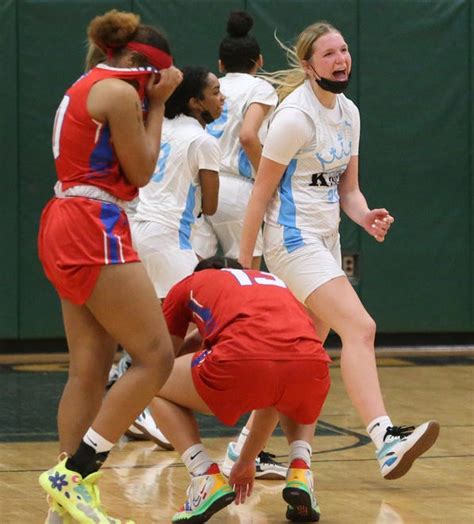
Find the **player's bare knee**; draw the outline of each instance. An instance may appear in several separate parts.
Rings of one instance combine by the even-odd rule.
[[[364,345],[371,346],[374,344],[376,331],[376,324],[374,320],[368,315],[367,316],[359,320],[357,324],[356,335],[357,337]]]
[[[151,373],[158,377],[170,373],[173,365],[174,359],[171,343],[168,337],[153,337],[138,351],[135,352],[136,356],[133,356],[134,365],[148,367]]]
[[[376,322],[368,315],[363,317],[354,319],[354,321],[347,325],[343,332],[338,333],[344,344],[349,344],[353,345],[355,343],[359,346],[363,346],[370,347],[374,345],[376,330]]]

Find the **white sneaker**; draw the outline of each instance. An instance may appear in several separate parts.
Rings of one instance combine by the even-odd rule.
[[[107,381],[106,389],[110,389],[117,380],[127,371],[130,366],[132,362],[131,356],[124,350],[122,356],[117,364],[113,364],[109,372],[108,383]]]
[[[386,479],[396,479],[407,473],[411,467],[415,459],[431,448],[437,439],[441,427],[437,421],[429,421],[415,428],[414,426],[398,426],[388,427],[384,439],[384,444],[376,453],[376,457],[379,463],[382,476]]]
[[[163,434],[156,425],[156,424],[148,409],[145,409],[139,416],[132,425],[134,428],[133,432],[138,430],[143,435],[142,439],[148,438],[157,444],[164,449],[172,451],[174,448],[170,442]]]
[[[270,480],[276,480],[285,479],[287,474],[288,468],[284,465],[275,461],[275,455],[263,451],[256,457],[256,471],[255,478]],[[223,474],[228,477],[229,477],[232,468],[239,455],[235,450],[236,442],[230,442],[227,448],[227,452],[221,469]]]

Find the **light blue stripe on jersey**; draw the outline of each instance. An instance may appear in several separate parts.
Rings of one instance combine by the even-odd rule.
[[[108,203],[103,203],[101,207],[100,218],[105,228],[108,242],[108,262],[112,264],[121,263],[119,247],[119,242],[117,238],[113,233],[114,228],[121,215],[121,209],[116,205]]]
[[[292,178],[295,172],[297,165],[297,160],[293,159],[289,164],[284,174],[280,183],[280,207],[278,219],[278,223],[283,225],[283,233],[284,245],[288,252],[290,253],[303,246],[304,244],[300,229],[296,227],[296,207],[292,190]]]
[[[184,210],[180,221],[179,232],[179,241],[181,249],[193,249],[190,241],[191,230],[191,226],[194,222],[195,219],[194,214],[195,202],[196,186],[190,185],[186,201],[186,205]]]
[[[244,177],[249,178],[253,177],[252,176],[252,170],[249,158],[241,146],[239,150],[238,160],[239,174]]]

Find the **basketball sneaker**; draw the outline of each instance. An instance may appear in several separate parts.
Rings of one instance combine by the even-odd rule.
[[[73,524],[74,520],[72,518],[63,507],[58,504],[48,495],[47,498],[48,506],[48,512],[44,524]]]
[[[256,458],[256,471],[255,478],[266,480],[276,480],[285,479],[287,474],[288,468],[284,465],[274,460],[275,456],[276,455],[262,451]],[[231,441],[228,445],[226,455],[222,467],[222,473],[229,478],[231,470],[239,455],[236,451],[236,443]]]
[[[58,509],[68,513],[72,519],[74,519],[80,523],[89,524],[92,522],[99,524],[121,524],[121,520],[108,516],[101,506],[99,490],[96,482],[102,473],[97,472],[90,475],[83,479],[81,475],[74,471],[67,469],[65,465],[67,458],[65,458],[54,467],[40,475],[39,482],[41,486],[51,498],[54,503],[53,509],[57,516],[62,516],[64,521],[64,513],[59,514]],[[128,521],[124,524],[133,524],[133,521]]]
[[[304,461],[300,459],[293,460],[288,469],[288,473],[286,479],[286,485],[282,493],[283,498],[288,504],[286,514],[286,518],[293,522],[315,522],[319,521],[320,515],[320,509],[315,496],[314,489],[314,481],[312,471]]]
[[[187,490],[187,498],[182,508],[172,518],[172,522],[183,522],[195,524],[203,523],[209,520],[214,514],[233,502],[235,498],[235,494],[220,471],[217,464],[212,464],[204,475],[196,476],[191,478],[191,482]]]
[[[384,436],[384,441],[383,445],[376,453],[376,457],[379,463],[382,476],[386,479],[396,479],[404,475],[408,472],[416,458],[431,448],[437,439],[441,427],[437,421],[429,421],[415,428],[414,426],[398,426],[388,427]]]
[[[174,448],[170,442],[163,434],[157,426],[149,410],[145,409],[137,418],[132,425],[136,429],[140,431],[144,437],[146,437],[150,440],[154,441],[158,445],[164,449],[172,451]],[[131,432],[133,433],[133,428]]]

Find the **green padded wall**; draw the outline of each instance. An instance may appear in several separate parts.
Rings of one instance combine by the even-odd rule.
[[[470,155],[472,124],[470,120],[469,75],[470,2],[462,0],[449,1],[401,0],[360,0],[360,106],[362,118],[362,160],[361,184],[372,207],[387,207],[395,215],[396,222],[386,242],[381,246],[366,235],[361,236],[362,257],[360,293],[364,303],[385,332],[424,332],[472,330],[472,289],[469,283],[473,277],[470,259],[470,241],[472,218],[469,214],[472,205]]]
[[[470,253],[470,272],[471,292],[470,315],[470,330],[474,332],[474,0],[471,0],[470,7],[470,17],[469,30],[471,38],[470,43],[469,62],[468,67],[471,72],[471,77],[468,91],[470,92],[470,142],[469,146],[470,156],[470,205],[467,210],[471,218],[471,223],[469,245],[471,246]]]
[[[54,112],[66,88],[82,73],[86,26],[92,17],[114,7],[139,13],[144,23],[156,24],[168,34],[177,64],[202,64],[217,72],[217,50],[230,10],[245,8],[255,17],[255,35],[259,38],[268,71],[283,67],[286,59],[273,38],[275,28],[282,41],[290,43],[307,24],[325,18],[340,28],[349,44],[354,62],[354,75],[348,94],[360,107],[362,128],[360,156],[362,186],[371,207],[386,206],[397,220],[385,244],[379,245],[346,219],[342,224],[343,251],[359,254],[360,280],[356,290],[378,323],[379,332],[474,332],[474,317],[474,130],[473,96],[474,78],[474,0],[265,0],[1,0],[0,5],[0,39],[7,82],[2,82],[0,140],[6,194],[1,233],[9,252],[0,261],[0,339],[62,337],[63,332],[57,296],[45,278],[37,258],[36,238],[40,212],[51,194],[55,178],[50,142]]]
[[[245,0],[159,0],[140,0],[135,2],[135,12],[140,14],[146,23],[151,23],[163,30],[169,39],[176,66],[193,65],[201,65],[209,68],[217,74],[218,46],[225,33],[226,20],[231,11],[245,8]]]
[[[18,205],[17,134],[18,130],[17,113],[17,73],[16,4],[15,0],[4,0],[0,5],[0,48],[2,52],[2,81],[0,85],[1,114],[0,127],[0,156],[2,162],[4,197],[2,201],[2,219],[0,223],[0,235],[4,252],[0,264],[0,337],[16,338],[18,334],[18,241],[17,233],[18,219],[17,211]]]

